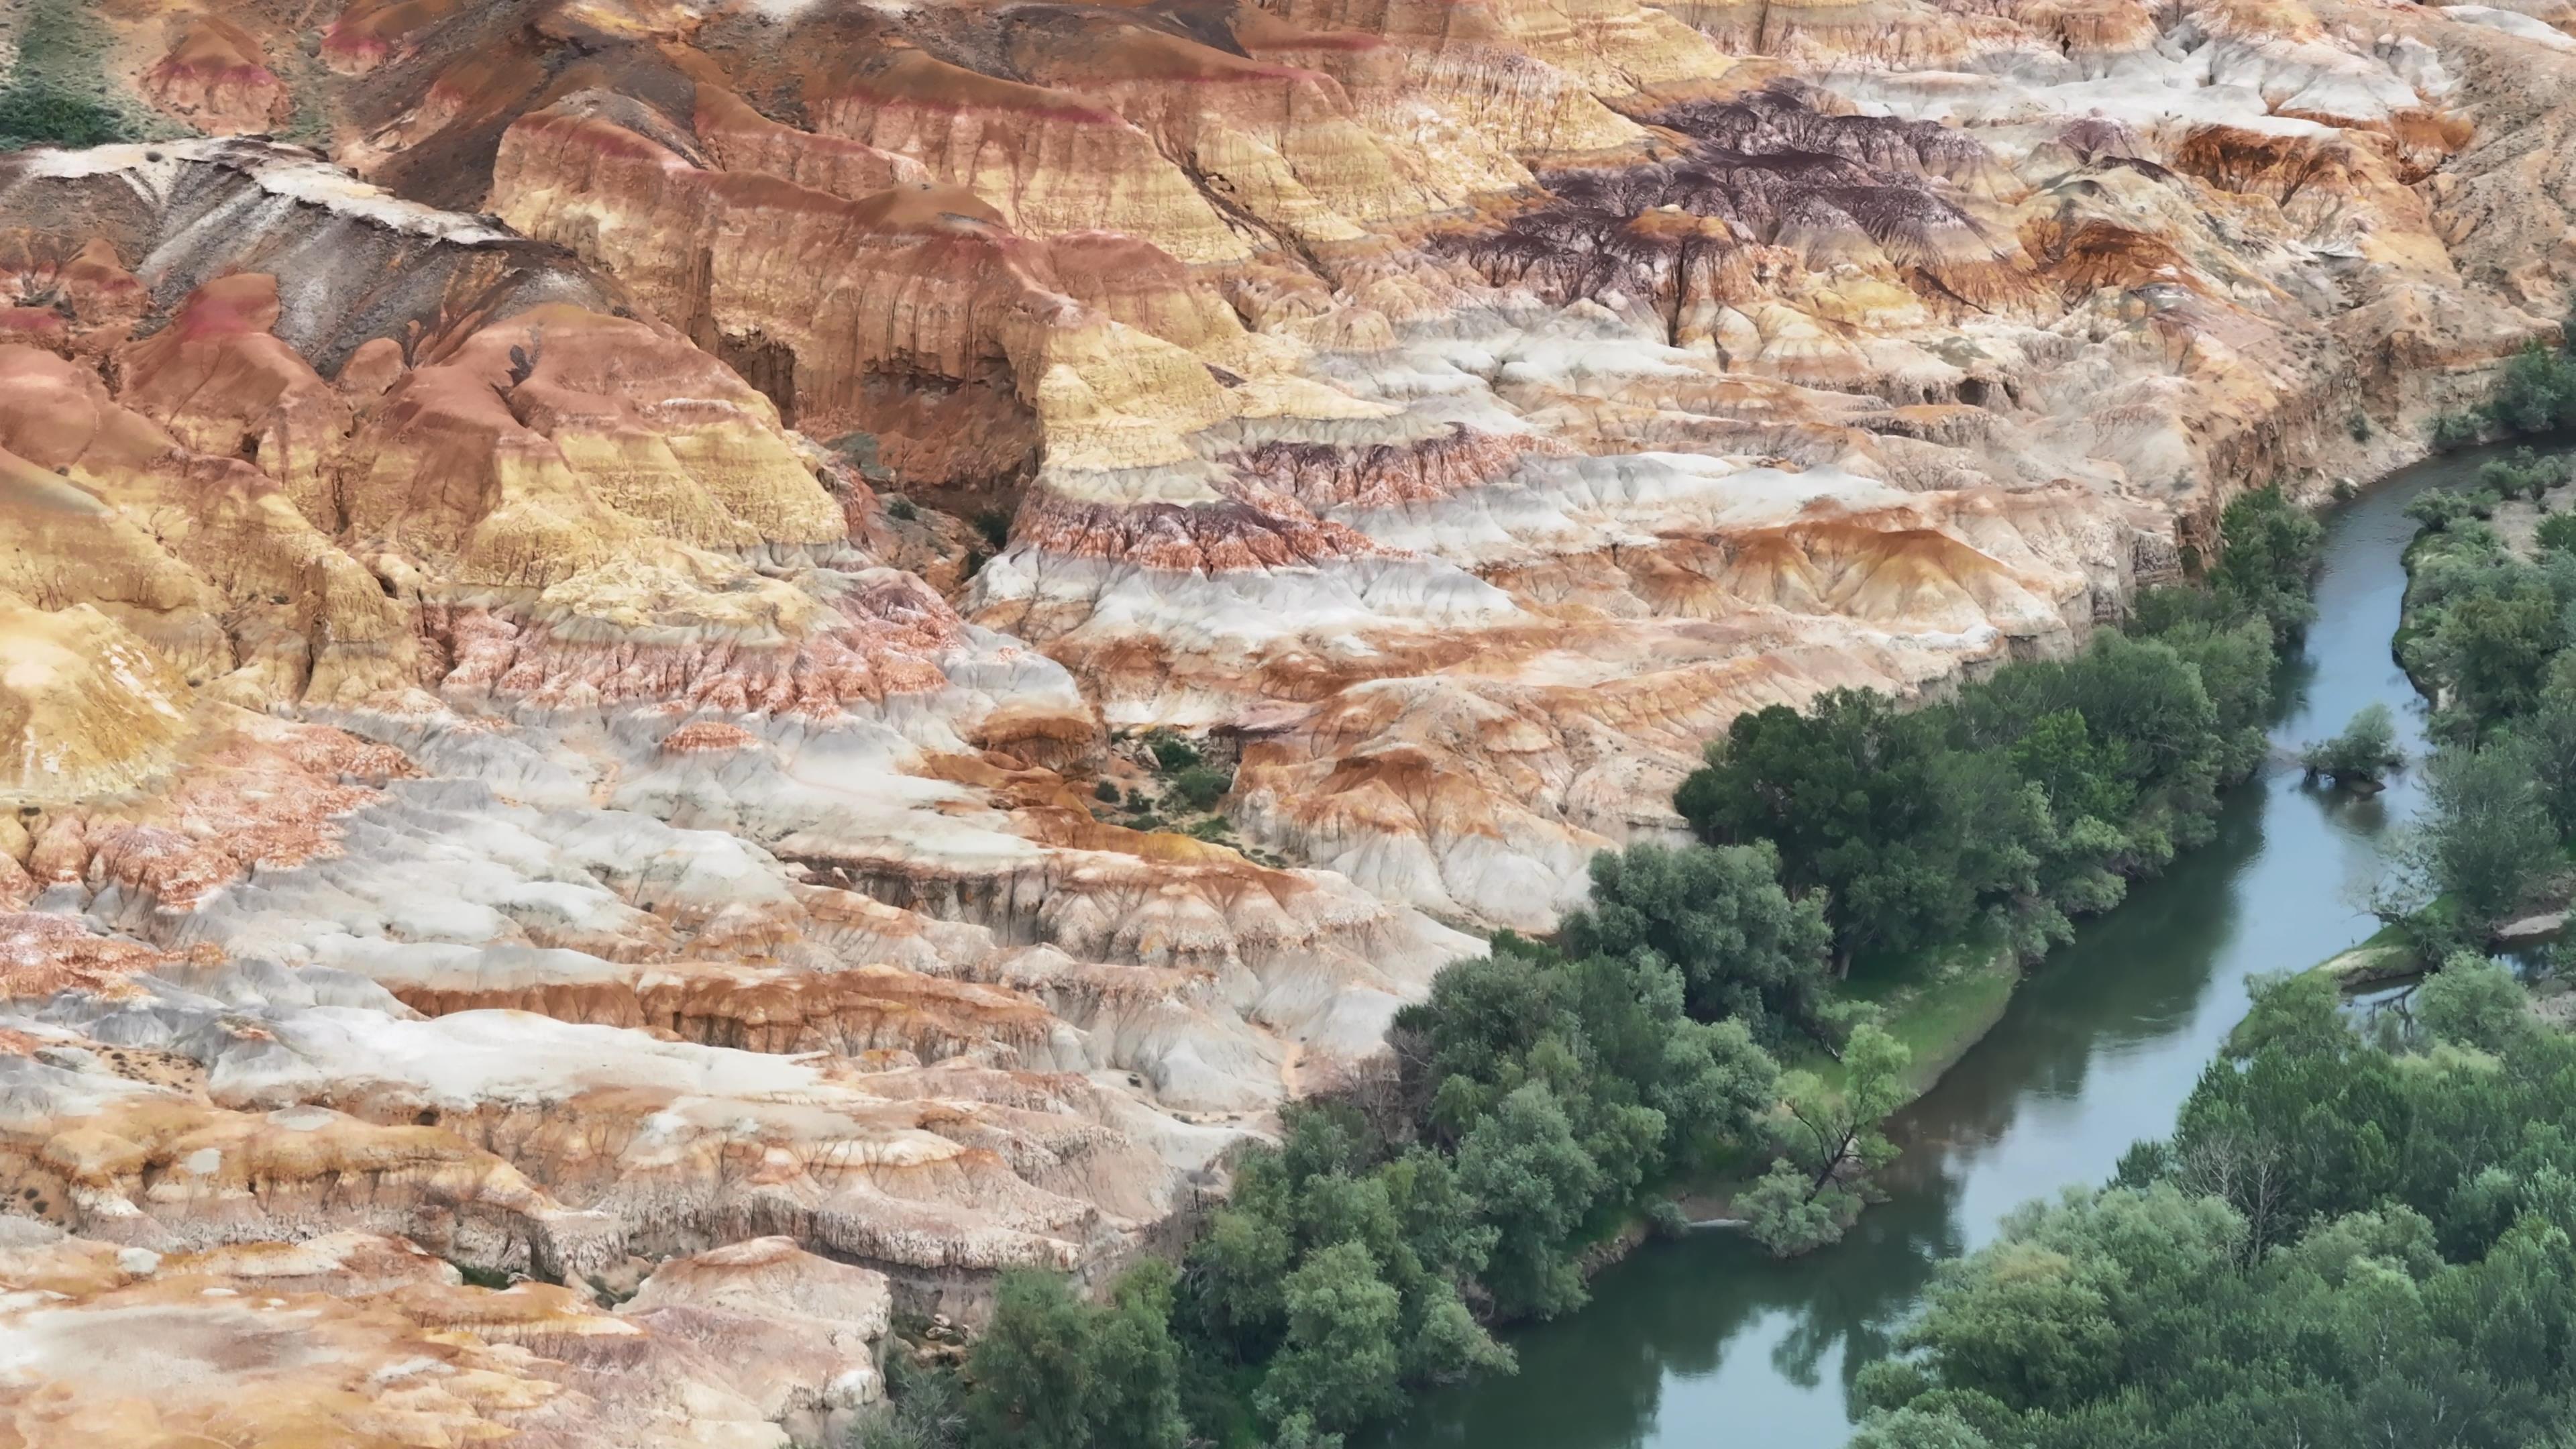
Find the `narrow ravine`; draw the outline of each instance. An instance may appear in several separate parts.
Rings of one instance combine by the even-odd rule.
[[[1887,1348],[1940,1261],[1981,1246],[2018,1203],[2107,1177],[2131,1142],[2168,1132],[2175,1111],[2246,1006],[2249,976],[2311,965],[2372,933],[2361,899],[2383,866],[2391,827],[2414,810],[2418,787],[2409,775],[2369,802],[2338,798],[2306,785],[2289,757],[2302,742],[2333,734],[2364,704],[2384,701],[2397,713],[2410,755],[2421,757],[2421,708],[2390,652],[2405,583],[2401,555],[2415,528],[2403,508],[2424,487],[2469,480],[2485,454],[2458,454],[2401,471],[2328,516],[2318,614],[2302,658],[2285,665],[2273,765],[2229,800],[2214,841],[2086,927],[2032,976],[1995,1029],[1893,1127],[1905,1156],[1885,1177],[1892,1200],[1872,1208],[1845,1243],[1802,1260],[1776,1263],[1739,1235],[1710,1232],[1646,1249],[1599,1277],[1586,1310],[1515,1335],[1520,1374],[1430,1396],[1403,1422],[1367,1441],[1381,1449],[1609,1449],[1613,1446],[1832,1448],[1850,1435],[1852,1376]]]

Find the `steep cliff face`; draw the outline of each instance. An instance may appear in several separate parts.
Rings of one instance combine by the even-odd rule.
[[[1007,1265],[1107,1271],[1224,1183],[1227,1148],[1378,1049],[1389,1015],[1487,927],[1549,928],[1601,847],[1672,832],[1671,788],[1737,712],[1853,684],[1909,695],[2002,656],[2070,649],[2254,483],[2311,491],[2389,464],[2526,340],[2553,338],[2569,281],[2576,39],[2548,15],[2345,0],[1632,4],[1632,0],[865,8],[784,0],[257,0],[219,7],[135,0],[101,9],[101,73],[153,140],[0,156],[0,1077],[0,1225],[0,1278],[53,1296],[0,1303],[20,1375],[0,1387],[29,1443],[317,1440],[764,1444],[817,1436],[871,1396],[889,1300],[970,1313]],[[1136,782],[1143,727],[1193,732],[1235,770],[1219,827],[1184,836],[1094,805],[1095,776]],[[209,1361],[275,1363],[249,1379],[91,1352],[142,1321]],[[555,1282],[467,1289],[441,1260]],[[436,1379],[381,1418],[397,1364]],[[315,1353],[264,1349],[289,1321]]]

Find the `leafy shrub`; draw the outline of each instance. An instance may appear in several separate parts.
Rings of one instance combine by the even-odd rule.
[[[2494,494],[2485,490],[2469,491],[2438,488],[2427,490],[2408,503],[2405,515],[2429,530],[2437,532],[2446,530],[2461,520],[2470,518],[2483,519],[2490,517],[2498,500]]]
[[[2507,363],[2483,412],[2493,424],[2513,432],[2538,433],[2576,426],[2576,357],[2563,350],[2545,348],[2536,342],[2528,345]]]
[[[2541,550],[2576,552],[2576,513],[2560,513],[2548,516],[2539,523],[2536,533],[2536,541]]]
[[[885,510],[889,516],[899,521],[910,522],[917,519],[918,513],[916,506],[908,497],[899,494],[889,496],[886,501]]]
[[[17,83],[0,92],[0,150],[33,146],[88,147],[137,139],[114,112],[88,98],[40,83]]]
[[[2237,607],[2258,613],[2270,622],[2278,643],[2298,639],[2315,616],[2308,588],[2317,568],[2322,538],[2322,525],[2292,504],[2278,487],[2248,491],[2230,502],[2221,517],[2222,551],[2209,579],[2215,591]]]
[[[1159,731],[1149,738],[1148,747],[1161,771],[1168,773],[1177,772],[1200,764],[1202,760],[1201,752],[1186,739],[1166,731]]]
[[[2491,460],[2481,467],[2478,477],[2481,489],[2507,500],[2523,497],[2539,500],[2548,489],[2567,481],[2567,463],[2563,457],[2538,458],[2530,448],[2519,448],[2510,458]]]
[[[1095,800],[1114,805],[1120,802],[1121,796],[1117,786],[1113,781],[1103,778],[1096,783],[1094,793]]]
[[[2311,775],[2331,778],[2337,785],[2374,784],[2403,763],[2403,753],[2396,747],[2393,715],[2385,704],[2371,703],[2356,713],[2341,733],[2331,739],[2309,745],[2302,755],[2303,766]]]
[[[1212,807],[1231,787],[1231,779],[1224,772],[1202,764],[1195,764],[1179,771],[1171,781],[1170,792],[1183,804],[1193,811],[1203,811]]]
[[[2471,412],[2453,412],[2436,415],[2430,422],[2428,429],[2430,446],[2434,452],[2449,452],[2475,445],[2484,436],[2484,421],[2478,414]]]
[[[1836,1242],[1851,1223],[1848,1214],[1857,1214],[1859,1203],[1844,1193],[1815,1193],[1805,1173],[1785,1159],[1778,1159],[1758,1182],[1738,1199],[1736,1206],[1744,1218],[1747,1232],[1777,1257],[1797,1256]]]

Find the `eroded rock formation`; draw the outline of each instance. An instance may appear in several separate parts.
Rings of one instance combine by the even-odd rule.
[[[1601,847],[1672,832],[1671,788],[1736,712],[1852,684],[1911,694],[2008,655],[2062,651],[2183,557],[2235,489],[2277,480],[2303,493],[2398,462],[2514,348],[2553,336],[2574,268],[2576,36],[2561,13],[2336,0],[1784,3],[844,7],[787,0],[354,0],[337,8],[137,2],[105,8],[103,76],[164,132],[128,145],[0,156],[0,1166],[10,1422],[29,1444],[536,1439],[569,1444],[768,1444],[829,1429],[872,1395],[891,1300],[972,1313],[1005,1266],[1103,1272],[1169,1238],[1285,1096],[1327,1084],[1377,1051],[1389,1014],[1487,927],[1548,928]],[[1193,734],[1232,785],[1195,834],[1096,801],[1151,779],[1135,730]],[[135,1323],[186,1350],[134,1365]]]

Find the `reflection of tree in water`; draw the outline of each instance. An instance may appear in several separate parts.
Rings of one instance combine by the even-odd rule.
[[[1846,1396],[1859,1363],[1887,1352],[1890,1336],[1940,1260],[1961,1246],[1952,1224],[1955,1189],[1944,1183],[1931,1195],[1913,1194],[1870,1211],[1845,1244],[1805,1259],[1777,1263],[1751,1242],[1731,1233],[1700,1233],[1680,1243],[1651,1246],[1596,1280],[1593,1303],[1578,1315],[1512,1336],[1521,1358],[1518,1376],[1431,1396],[1401,1428],[1368,1441],[1382,1449],[1473,1444],[1480,1449],[1609,1449],[1641,1443],[1652,1429],[1667,1378],[1714,1374],[1738,1338],[1773,1315],[1795,1315],[1788,1338],[1772,1350],[1773,1370],[1798,1389],[1814,1390],[1824,1357],[1836,1344],[1847,1344],[1841,1375]]]
[[[1942,1260],[1959,1254],[1969,1237],[1958,1220],[1965,1188],[2029,1102],[2079,1097],[2097,1063],[2123,1046],[2171,1039],[2202,1013],[2220,963],[2253,947],[2239,897],[2263,908],[2266,926],[2288,928],[2343,892],[2317,874],[2337,848],[2310,823],[2321,820],[2335,840],[2381,845],[2390,821],[2412,811],[2411,782],[2361,806],[2300,800],[2297,815],[2274,816],[2276,852],[2263,856],[2267,783],[2235,793],[2219,819],[2216,839],[2083,930],[2023,987],[1986,1043],[1891,1128],[1905,1155],[1883,1177],[1892,1200],[1869,1210],[1846,1242],[1806,1259],[1779,1264],[1736,1235],[1713,1233],[1647,1249],[1595,1282],[1593,1305],[1577,1315],[1514,1335],[1521,1374],[1429,1397],[1404,1426],[1362,1440],[1378,1449],[1632,1449],[1654,1437],[1695,1445],[1745,1441],[1723,1417],[1654,1427],[1668,1381],[1710,1376],[1782,1314],[1790,1319],[1769,1352],[1770,1386],[1753,1373],[1732,1408],[1753,1422],[1775,1407],[1751,1399],[1766,1392],[1787,1400],[1816,1392],[1831,1355],[1846,1406],[1859,1368],[1885,1354]],[[2329,552],[2325,618],[2311,642],[2333,650],[2327,671],[2302,662],[2284,670],[2279,693],[2286,718],[2312,702],[2326,714],[2388,696],[2382,618],[2393,614],[2396,551],[2412,528],[2392,526],[2361,537],[2339,526],[2349,553]],[[2069,1125],[2095,1136],[2121,1131],[2121,1109],[2133,1109],[2136,1136],[2169,1131],[2175,1102],[2141,1100]],[[2425,481],[2420,478],[2356,507],[2369,514],[2398,509]],[[2250,963],[2265,968],[2304,964],[2286,960]]]
[[[2259,791],[2248,791],[2227,803],[2213,843],[2166,877],[2140,885],[2114,915],[2088,924],[2017,993],[2003,1020],[1970,1058],[1895,1120],[1890,1132],[1906,1153],[1884,1179],[1900,1195],[1922,1191],[1932,1179],[1957,1177],[1980,1150],[2006,1136],[2023,1104],[2034,1097],[2077,1098],[2103,1048],[2161,1039],[2193,1013],[2239,923],[2231,879],[2262,846]]]
[[[1965,1246],[1956,1217],[1961,1186],[1978,1152],[2001,1138],[2031,1094],[2073,1095],[2099,1047],[2159,1036],[2191,1012],[2236,924],[2228,879],[2261,847],[2260,802],[2250,790],[2223,814],[2217,841],[2165,879],[2142,886],[2114,916],[2088,928],[2020,992],[1988,1044],[1897,1120],[1894,1130],[1906,1153],[1885,1176],[1892,1200],[1871,1208],[1843,1244],[1803,1259],[1776,1263],[1749,1241],[1719,1232],[1648,1248],[1596,1280],[1592,1304],[1577,1315],[1510,1336],[1522,1359],[1519,1375],[1432,1395],[1401,1426],[1367,1441],[1383,1449],[1472,1444],[1480,1449],[1609,1449],[1644,1442],[1654,1424],[1666,1378],[1714,1374],[1737,1339],[1771,1315],[1792,1315],[1784,1337],[1771,1347],[1770,1366],[1790,1391],[1815,1391],[1827,1356],[1837,1350],[1843,1403],[1861,1366],[1883,1355],[1939,1263]]]
[[[1822,1273],[1792,1305],[1797,1317],[1770,1355],[1774,1371],[1796,1386],[1812,1390],[1818,1385],[1820,1365],[1828,1353],[1840,1347],[1839,1376],[1846,1412],[1859,1368],[1891,1352],[1895,1335],[1942,1260],[1957,1255],[1963,1247],[1956,1220],[1957,1180],[1943,1174],[1934,1178],[1928,1192],[1918,1191],[1870,1211],[1860,1229],[1831,1253],[1845,1262],[1816,1261]]]

